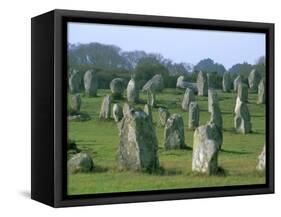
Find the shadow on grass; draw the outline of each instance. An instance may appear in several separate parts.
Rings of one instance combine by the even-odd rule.
[[[250,154],[251,152],[244,151],[240,151],[228,150],[221,149],[220,151],[224,153],[233,154],[242,155],[246,154]]]
[[[157,169],[158,170],[153,173],[153,174],[161,176],[172,176],[181,175],[182,173],[182,171],[176,168],[169,168],[159,167],[161,168]]]
[[[98,165],[97,165],[93,168],[92,172],[97,173],[101,173],[109,171],[109,168],[100,166]]]

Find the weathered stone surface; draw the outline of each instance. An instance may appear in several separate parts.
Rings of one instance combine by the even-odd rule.
[[[80,94],[76,94],[71,97],[71,102],[70,104],[71,108],[71,112],[69,113],[74,114],[79,114],[81,106],[82,101],[81,100]]]
[[[241,101],[240,98],[237,98],[236,103],[235,109],[234,126],[236,130],[236,132],[245,134],[251,132],[251,126],[252,128],[251,121],[251,117],[246,103]]]
[[[264,171],[266,166],[266,149],[265,144],[261,153],[258,158],[258,163],[256,169],[260,171]]]
[[[163,127],[165,126],[167,121],[170,116],[170,114],[168,110],[168,109],[161,107],[160,107],[158,111],[159,111],[159,124],[162,128]]]
[[[115,122],[119,122],[123,117],[123,110],[122,106],[116,103],[116,104],[113,105],[112,113],[113,119],[114,117]]]
[[[88,70],[84,75],[84,86],[86,95],[90,96],[92,97],[97,95],[98,85],[98,78],[97,73],[93,70]]]
[[[220,108],[219,103],[219,99],[217,93],[214,89],[209,89],[208,92],[208,110],[211,114],[210,122],[211,121],[213,123],[221,130],[223,129],[223,122]]]
[[[139,98],[139,90],[137,85],[135,79],[132,78],[129,82],[127,86],[127,98],[128,102],[133,103],[134,103],[138,102]]]
[[[77,173],[81,172],[82,173],[91,172],[94,167],[94,164],[92,159],[90,155],[86,153],[77,153],[79,154],[75,154],[69,161],[68,159],[68,172],[73,173]]]
[[[248,102],[248,89],[247,85],[241,82],[238,86],[237,93],[237,97],[243,102]]]
[[[215,78],[213,74],[214,73],[207,73],[208,87],[209,88],[215,88]]]
[[[158,91],[162,91],[164,88],[164,80],[162,75],[161,74],[157,74],[154,76],[148,81],[147,82],[143,87],[142,89],[143,91],[147,91],[150,90],[154,92]]]
[[[214,89],[208,89],[208,111],[211,112],[212,112],[213,106],[213,105],[218,104],[219,104],[219,101],[217,93]]]
[[[150,105],[146,104],[145,104],[144,108],[144,112],[148,115],[151,120],[152,122],[153,120],[152,111],[152,107]]]
[[[208,96],[208,80],[206,74],[201,71],[198,74],[197,81],[198,95],[201,96]]]
[[[256,91],[258,90],[258,86],[261,79],[261,77],[259,73],[254,68],[250,73],[248,77],[248,81],[250,89]]]
[[[262,79],[259,84],[258,89],[258,98],[257,103],[260,104],[264,104],[265,102],[265,81],[266,80]]]
[[[192,89],[188,88],[187,88],[184,95],[182,103],[182,108],[184,111],[188,111],[189,110],[189,106],[190,102],[191,102],[195,101],[195,97]]]
[[[199,106],[197,102],[191,102],[189,106],[189,115],[188,124],[188,128],[193,129],[194,129],[199,126],[199,119],[200,111]]]
[[[119,131],[120,141],[118,153],[118,165],[119,169],[126,169],[136,171],[145,171],[152,172],[156,170],[159,166],[158,153],[157,155],[158,144],[154,127],[149,117],[146,113],[141,110],[137,110],[126,104],[124,106],[124,116],[119,125]]]
[[[172,114],[168,119],[165,126],[164,133],[164,147],[167,149],[180,149],[185,148],[185,140],[184,129],[184,125],[182,117],[178,114]]]
[[[198,92],[197,83],[195,83],[184,81],[184,76],[179,76],[177,80],[176,87],[181,89],[185,89],[187,88],[192,89],[195,94],[199,93]]]
[[[123,95],[123,93],[125,89],[124,80],[121,78],[116,78],[112,80],[110,84],[110,87],[113,99],[114,98],[121,98]]]
[[[152,107],[156,107],[156,95],[153,91],[149,90],[147,92],[147,104],[151,106]]]
[[[227,72],[225,72],[223,76],[222,87],[223,87],[223,91],[226,92],[230,92],[231,88],[231,78],[229,73]]]
[[[76,70],[72,70],[72,72],[69,78],[69,89],[71,93],[79,93],[81,90],[81,77],[80,73]]]
[[[111,111],[111,104],[112,100],[111,96],[108,95],[104,97],[101,108],[99,118],[102,119],[110,119]]]
[[[196,129],[194,133],[193,148],[192,163],[192,171],[202,173],[209,175],[213,175],[217,173],[218,169],[218,155],[220,147],[219,143],[221,134],[220,130],[217,128],[215,124],[210,123],[205,125],[204,125],[197,128]]]
[[[242,79],[240,75],[238,76],[237,76],[233,82],[233,87],[234,91],[237,91],[239,84],[242,83]]]

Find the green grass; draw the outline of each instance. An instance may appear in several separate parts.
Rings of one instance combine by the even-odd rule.
[[[265,105],[256,105],[257,94],[249,93],[249,101],[248,105],[252,118],[252,127],[253,133],[245,135],[235,133],[233,126],[233,112],[235,104],[236,94],[218,92],[223,119],[224,128],[222,149],[219,154],[219,166],[225,171],[225,175],[211,176],[210,177],[202,175],[191,173],[192,150],[177,150],[165,151],[163,145],[163,128],[158,127],[158,108],[153,108],[153,120],[155,124],[159,148],[158,153],[161,166],[164,170],[163,174],[149,174],[126,171],[121,172],[117,170],[116,163],[116,157],[119,140],[117,127],[113,120],[109,121],[101,121],[98,119],[102,98],[107,94],[109,94],[109,90],[99,90],[98,97],[92,98],[82,96],[82,103],[81,112],[89,114],[92,120],[83,122],[69,122],[68,128],[69,138],[75,140],[79,149],[90,154],[93,158],[96,169],[92,173],[84,174],[68,174],[68,194],[71,195],[114,192],[119,192],[166,189],[223,186],[258,184],[265,183],[265,175],[254,171],[257,163],[257,158],[261,151],[265,140]],[[166,89],[161,93],[157,95],[157,104],[168,106],[170,113],[180,113],[184,119],[185,129],[185,141],[188,146],[192,148],[193,140],[193,131],[187,129],[188,113],[181,110],[181,103],[184,92],[172,89]],[[210,116],[207,110],[207,97],[196,97],[200,108],[200,124],[204,124],[209,120]],[[146,95],[141,95],[141,99],[146,100]],[[143,104],[139,104],[138,107],[143,107]],[[125,101],[121,99],[121,104]]]

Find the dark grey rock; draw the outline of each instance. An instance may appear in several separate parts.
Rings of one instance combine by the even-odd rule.
[[[195,97],[192,89],[188,88],[187,88],[184,95],[182,103],[182,108],[184,111],[188,111],[189,110],[189,106],[190,102],[191,102],[195,101]]]
[[[90,155],[86,153],[77,153],[79,154],[75,154],[69,161],[68,159],[68,172],[73,173],[84,173],[91,172],[94,167],[94,164],[92,159]]]
[[[188,128],[193,129],[194,129],[199,126],[199,122],[200,112],[199,106],[197,102],[191,102],[189,106],[189,113],[188,124]]]

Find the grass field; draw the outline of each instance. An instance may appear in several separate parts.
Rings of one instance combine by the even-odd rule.
[[[96,168],[93,172],[85,174],[68,174],[68,194],[72,195],[100,193],[168,189],[221,186],[260,184],[265,183],[265,178],[264,174],[256,172],[255,168],[257,163],[257,158],[261,151],[265,140],[265,105],[256,105],[257,94],[249,93],[249,101],[248,105],[252,119],[252,127],[253,133],[244,135],[235,133],[233,126],[233,113],[236,97],[236,93],[225,93],[218,91],[223,119],[224,128],[222,149],[219,154],[219,166],[224,169],[226,175],[210,176],[206,176],[192,173],[191,168],[192,154],[192,150],[177,150],[165,151],[163,145],[163,139],[164,129],[158,126],[158,108],[153,108],[153,119],[157,134],[159,148],[158,153],[161,167],[165,168],[163,174],[151,174],[132,172],[118,172],[116,165],[116,157],[119,140],[116,124],[113,120],[109,121],[101,121],[98,119],[102,98],[111,91],[107,90],[99,90],[98,97],[90,98],[82,96],[82,103],[81,112],[89,114],[92,120],[83,122],[69,122],[68,127],[68,137],[76,141],[78,147],[81,151],[89,153],[93,158]],[[184,119],[185,129],[185,142],[191,149],[193,142],[193,131],[187,129],[188,113],[181,110],[181,104],[184,92],[179,90],[171,89],[166,89],[161,93],[157,95],[157,104],[168,106],[170,113],[180,113]],[[208,106],[207,97],[200,97],[196,96],[200,109],[200,125],[204,124],[209,120],[210,116],[207,110]],[[146,100],[146,95],[141,95],[141,99]],[[143,103],[136,106],[143,108]],[[124,101],[120,100],[121,106]]]

